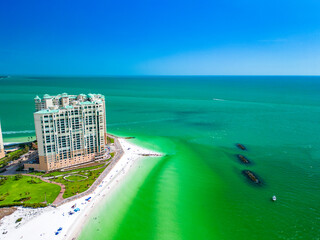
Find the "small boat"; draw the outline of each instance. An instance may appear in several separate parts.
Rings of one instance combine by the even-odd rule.
[[[272,201],[276,201],[277,199],[275,195],[272,197]]]
[[[59,227],[58,231],[57,229],[58,232],[62,230],[62,227]]]

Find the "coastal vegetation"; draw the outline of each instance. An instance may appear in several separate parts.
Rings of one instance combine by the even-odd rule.
[[[104,166],[114,157],[115,153],[113,152],[114,153],[110,153],[110,158],[106,160],[103,160],[99,162],[83,165],[87,167],[78,167],[72,170],[67,171],[63,171],[59,170],[51,172],[45,173],[47,172],[32,172],[28,174],[37,176],[46,177],[53,177],[65,175],[76,174],[80,172],[80,173],[84,171],[91,170],[103,167]]]
[[[110,154],[110,158],[106,160],[101,161],[97,163],[92,166],[82,168],[78,168],[73,170],[67,171],[58,171],[52,172],[42,175],[42,177],[54,177],[49,180],[59,183],[63,184],[65,187],[65,191],[62,198],[67,198],[76,195],[85,191],[89,189],[90,187],[105,169],[110,163],[110,160],[114,157],[115,153],[114,152]]]
[[[71,173],[62,176],[56,177],[50,180],[60,183],[64,185],[65,185],[65,191],[63,195],[63,198],[67,198],[88,190],[89,188],[100,175],[108,165],[108,164],[101,168],[82,170],[77,172],[77,175],[68,175]]]
[[[19,206],[19,205],[27,207],[41,207],[46,206],[45,200],[48,203],[52,203],[58,195],[61,189],[58,185],[45,182],[40,179],[34,177],[26,176],[18,174],[19,175],[7,176],[0,176],[0,207],[11,206]]]
[[[33,172],[28,174],[33,176],[28,176],[19,174],[8,176],[0,176],[0,207],[20,206],[37,208],[38,207],[44,207],[48,204],[53,203],[61,190],[61,187],[56,184],[49,183],[42,180],[49,180],[53,182],[60,183],[65,186],[65,191],[62,198],[67,198],[85,191],[90,188],[90,187],[110,163],[110,160],[114,157],[115,153],[110,153],[111,157],[109,159],[83,165],[85,167],[77,167],[74,169],[67,171],[60,171],[62,170],[47,173],[43,172]],[[30,150],[27,148],[18,150],[20,155],[25,154],[21,152]],[[9,156],[17,156],[16,154],[12,154]]]
[[[78,175],[73,175],[65,176],[64,179],[71,182],[82,181],[88,178],[88,177],[83,175],[77,174]]]
[[[86,164],[85,167],[78,167],[72,170],[66,171],[62,171],[60,170],[47,173],[43,172],[34,172],[30,174],[44,178],[54,182],[60,183],[65,186],[65,191],[62,198],[67,198],[88,190],[90,187],[100,175],[109,164],[111,159],[114,157],[115,153],[110,153],[110,158],[106,160],[103,160],[99,162]]]
[[[109,136],[107,136],[107,142],[110,143],[114,143],[114,138],[113,138]]]
[[[68,171],[56,171],[44,174],[44,175],[41,176],[43,177],[53,177],[62,175],[66,175],[78,173],[99,168],[104,166],[106,164],[104,163],[102,164],[100,164],[93,166],[81,168],[76,169]]]

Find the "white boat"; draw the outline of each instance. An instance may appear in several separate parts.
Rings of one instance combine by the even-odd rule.
[[[275,195],[272,197],[272,201],[276,201],[277,199]]]

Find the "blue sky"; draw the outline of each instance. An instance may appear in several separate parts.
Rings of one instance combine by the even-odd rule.
[[[57,0],[53,1],[35,0],[11,0],[1,2],[0,27],[1,31],[0,44],[0,74],[9,75],[178,75],[320,75],[320,0],[223,0],[217,1],[211,0],[143,0],[127,1],[93,0],[89,1],[77,0]]]

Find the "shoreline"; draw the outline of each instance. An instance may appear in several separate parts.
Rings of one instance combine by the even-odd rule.
[[[0,222],[0,233],[1,239],[20,239],[49,240],[53,239],[74,240],[78,238],[84,225],[90,220],[90,216],[94,209],[108,199],[121,182],[127,175],[126,173],[130,171],[136,161],[144,156],[142,154],[148,155],[152,157],[159,157],[161,154],[151,150],[146,149],[131,143],[125,139],[117,138],[123,150],[123,154],[114,166],[101,181],[99,186],[94,189],[93,192],[86,195],[65,203],[57,207],[50,206],[45,208],[33,209],[18,207],[16,211],[10,215],[3,218]],[[70,215],[67,213],[74,210],[71,207],[76,204],[76,208],[80,208],[80,211]],[[56,236],[55,233],[59,227],[62,227],[62,231]],[[15,223],[17,219],[22,217],[22,221],[19,223]],[[90,202],[84,200],[91,197]],[[6,235],[2,233],[7,232]]]

